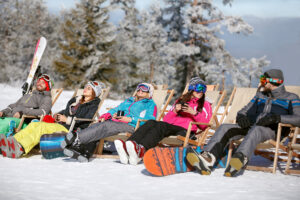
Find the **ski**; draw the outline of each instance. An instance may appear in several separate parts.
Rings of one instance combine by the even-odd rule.
[[[30,67],[30,69],[29,74],[25,83],[24,83],[22,87],[23,93],[23,95],[29,93],[32,89],[33,82],[34,80],[39,67],[39,63],[43,54],[47,44],[47,40],[43,37],[41,37],[38,41],[36,47],[33,58],[32,63]]]

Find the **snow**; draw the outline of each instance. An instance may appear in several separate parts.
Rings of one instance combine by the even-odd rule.
[[[15,199],[28,199],[32,200],[39,199],[55,200],[76,199],[113,199],[206,199],[204,200],[215,199],[269,199],[279,200],[288,199],[299,199],[300,191],[300,176],[284,175],[279,169],[276,174],[251,171],[245,171],[244,174],[235,178],[228,178],[223,176],[224,169],[216,169],[211,176],[202,176],[194,172],[178,174],[165,177],[155,177],[148,173],[142,164],[135,166],[120,164],[118,160],[112,159],[94,159],[88,163],[80,163],[72,159],[66,158],[59,158],[51,160],[45,160],[39,155],[35,155],[27,158],[15,159],[4,158],[0,155],[0,199],[6,200]],[[0,109],[5,108],[9,104],[15,102],[21,95],[21,89],[2,84],[0,84],[0,89],[2,92],[2,100],[0,103]],[[64,91],[53,108],[54,112],[58,111],[63,108],[73,93],[72,91]],[[108,100],[104,102],[104,107],[110,107],[118,105],[121,101]],[[106,109],[104,108],[99,113],[104,113]]]

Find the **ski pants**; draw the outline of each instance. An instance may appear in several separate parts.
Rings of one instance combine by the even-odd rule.
[[[134,131],[134,127],[127,124],[127,123],[111,121],[110,120],[108,121],[100,122],[92,125],[89,127],[85,129],[78,131],[78,138],[80,143],[83,144],[87,144],[91,142],[97,141],[103,138],[115,135],[126,132],[133,133]]]
[[[173,135],[180,135],[184,136],[186,135],[186,131],[187,130],[182,127],[170,124],[165,122],[152,120],[149,120],[142,126],[135,131],[132,136],[127,139],[130,140],[134,141],[138,144],[140,144],[144,146],[146,150],[147,150],[154,147],[165,137],[167,137]]]
[[[66,132],[67,134],[68,130],[62,125],[57,123],[36,122],[31,122],[26,128],[20,131],[13,136],[17,140],[19,144],[21,144],[24,150],[25,154],[25,155],[29,153],[33,147],[37,145],[40,141],[40,137],[44,134],[51,134],[55,132]]]
[[[222,124],[217,130],[208,143],[205,147],[203,151],[208,151],[214,154],[218,160],[220,158],[225,148],[229,143],[230,141],[239,139],[244,137],[242,142],[237,149],[236,152],[240,152],[244,154],[249,161],[257,145],[260,143],[270,139],[275,139],[275,131],[268,127],[258,126],[255,125],[250,127],[249,129],[242,129],[239,125],[235,124]]]
[[[20,118],[6,117],[1,117],[0,120],[0,134],[4,134],[8,133],[9,129],[9,124],[11,120],[14,120],[16,123],[16,127],[18,127],[21,120]],[[23,122],[22,129],[26,127],[27,125],[28,124],[24,123]]]

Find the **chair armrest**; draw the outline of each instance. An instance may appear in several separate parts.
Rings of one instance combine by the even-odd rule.
[[[136,130],[140,127],[140,123],[143,122],[145,122],[149,120],[139,119],[138,119],[135,129]]]

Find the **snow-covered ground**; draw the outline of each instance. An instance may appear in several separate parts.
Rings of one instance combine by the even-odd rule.
[[[194,172],[173,175],[165,177],[154,177],[146,171],[143,164],[136,166],[126,165],[120,164],[118,160],[108,159],[95,159],[88,163],[79,163],[74,160],[66,158],[59,158],[51,160],[42,159],[41,155],[36,155],[28,158],[14,159],[4,158],[0,155],[0,200],[6,200],[15,199],[19,200],[46,199],[60,200],[71,199],[112,199],[203,199],[207,200],[212,199],[257,199],[276,199],[280,200],[291,199],[299,199],[300,195],[300,176],[284,175],[281,171],[277,171],[276,175],[269,173],[249,171],[245,171],[243,175],[235,178],[228,178],[223,176],[224,169],[216,169],[211,176],[202,176]],[[1,84],[0,85],[1,97],[0,106],[0,110],[4,108],[9,104],[15,102],[21,95],[21,89]],[[72,91],[64,91],[53,108],[54,112],[61,110],[72,95]],[[121,101],[106,100],[100,113],[104,113],[107,107],[112,107]]]

